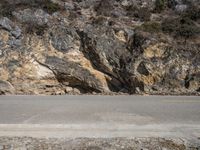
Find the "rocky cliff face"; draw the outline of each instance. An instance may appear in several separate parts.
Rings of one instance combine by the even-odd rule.
[[[200,9],[198,1],[183,2],[180,0],[162,0],[158,1],[136,0],[43,0],[17,0],[13,1],[9,0],[1,0],[0,6],[0,94],[48,94],[52,95],[63,94],[115,94],[119,93],[136,94],[200,94],[200,23]],[[194,7],[194,12],[190,12],[190,7]]]

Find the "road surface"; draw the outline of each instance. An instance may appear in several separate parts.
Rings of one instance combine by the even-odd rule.
[[[81,96],[0,96],[0,136],[22,136],[45,137],[67,137],[71,138],[82,137],[129,137],[127,138],[136,137],[169,137],[198,139],[200,136],[200,97],[183,97],[161,96]]]

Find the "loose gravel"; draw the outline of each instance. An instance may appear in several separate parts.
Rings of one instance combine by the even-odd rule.
[[[174,139],[152,138],[136,138],[132,139],[120,138],[105,139],[99,138],[86,138],[66,139],[44,138],[19,137],[0,137],[0,150],[200,150],[200,145],[191,143],[181,139]]]

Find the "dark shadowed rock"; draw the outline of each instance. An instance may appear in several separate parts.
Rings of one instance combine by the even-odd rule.
[[[141,62],[138,67],[137,70],[139,73],[144,75],[147,76],[149,75],[149,72],[146,67],[144,62]]]

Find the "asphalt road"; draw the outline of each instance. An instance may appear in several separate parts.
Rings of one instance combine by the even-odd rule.
[[[200,136],[200,97],[182,97],[160,96],[79,96],[4,96],[0,96],[0,136],[19,136],[50,137],[175,137],[194,138],[198,139]]]

